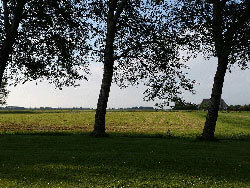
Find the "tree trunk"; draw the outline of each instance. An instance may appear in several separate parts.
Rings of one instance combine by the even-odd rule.
[[[7,64],[9,58],[11,53],[12,53],[13,49],[13,47],[15,39],[15,35],[11,37],[7,37],[11,34],[7,34],[6,38],[2,46],[3,47],[0,47],[1,51],[0,49],[0,87],[2,87],[2,83],[4,74]]]
[[[223,85],[225,74],[227,69],[228,61],[228,57],[226,56],[223,57],[219,56],[218,59],[218,64],[216,73],[214,78],[214,82],[211,97],[209,103],[208,111],[205,124],[203,131],[202,138],[204,140],[212,140],[214,139],[214,135],[216,124],[216,120],[217,122],[219,108],[222,92]]]
[[[109,9],[107,21],[107,26],[106,43],[104,55],[104,72],[99,96],[95,118],[94,130],[92,134],[95,136],[104,136],[106,135],[105,130],[105,121],[106,111],[109,95],[113,75],[114,57],[114,42],[116,30],[116,23],[114,19],[114,13],[116,4],[114,0],[111,0],[109,4]]]
[[[20,23],[22,19],[24,7],[27,1],[27,0],[18,1],[16,5],[16,7],[13,13],[13,16],[12,23],[9,22],[9,12],[6,0],[5,0],[1,3],[3,3],[4,11],[4,20],[5,32],[6,36],[3,42],[3,44],[0,48],[0,86],[1,88],[5,69],[6,68],[9,57],[13,50],[13,46],[17,37],[18,33],[18,28]]]
[[[1,50],[0,55],[0,89],[2,87],[2,83],[5,69],[7,64],[8,57],[9,55],[6,57],[7,56],[3,54]]]
[[[3,43],[3,44],[0,48],[1,49],[0,52],[0,87],[2,87],[3,78],[4,74],[7,64],[9,57],[12,52],[15,39],[14,36],[12,36],[10,37],[11,34],[9,33],[6,34],[6,38]]]

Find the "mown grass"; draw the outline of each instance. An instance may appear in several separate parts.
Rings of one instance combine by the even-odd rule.
[[[206,112],[201,111],[197,112],[193,111],[194,112],[107,112],[106,123],[107,132],[121,134],[147,134],[151,135],[158,134],[165,135],[169,134],[172,136],[194,138],[202,133],[203,128],[206,116]],[[94,115],[94,111],[9,111],[0,111],[0,133],[26,133],[49,132],[65,132],[74,133],[89,132],[93,130]],[[220,113],[216,129],[216,136],[220,138],[227,138],[231,139],[233,138],[250,138],[250,112],[237,112],[235,113]]]
[[[94,111],[23,111],[13,112],[0,111],[0,187],[250,187],[250,113],[245,112],[237,113],[221,113],[216,131],[216,135],[220,140],[216,142],[203,142],[195,140],[195,136],[201,134],[205,118],[205,112],[107,112],[107,130],[111,136],[107,138],[92,138],[87,133],[93,129]]]

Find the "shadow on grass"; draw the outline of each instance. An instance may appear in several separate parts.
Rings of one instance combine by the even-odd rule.
[[[40,114],[47,113],[45,114],[50,113],[74,113],[91,112],[94,110],[0,110],[0,114]]]
[[[164,134],[154,133],[150,134],[146,133],[142,133],[130,132],[132,133],[124,132],[109,132],[108,135],[103,138],[114,138],[118,137],[131,138],[150,138],[167,139],[171,139],[184,140],[196,142],[210,142],[231,141],[250,141],[250,135],[230,135],[232,136],[219,135],[216,137],[214,141],[205,141],[201,139],[199,139],[201,135],[195,135],[191,137],[189,136],[179,136],[171,134]],[[26,136],[30,135],[37,136],[87,136],[96,138],[100,138],[98,137],[91,136],[92,132],[74,131],[53,131],[47,130],[49,131],[0,131],[0,136],[9,135],[22,135]],[[102,138],[104,137],[99,137]]]
[[[0,179],[11,182],[18,182],[22,184],[33,182],[40,182],[42,187],[44,182],[50,182],[55,184],[59,182],[76,186],[80,183],[86,186],[95,185],[112,185],[117,179],[121,182],[131,182],[135,187],[136,183],[154,183],[157,185],[168,185],[171,181],[184,182],[194,181],[199,185],[209,185],[215,182],[226,182],[233,183],[241,182],[249,185],[250,181],[248,174],[250,167],[249,158],[250,154],[249,147],[249,141],[237,142],[238,141],[226,142],[193,142],[193,139],[188,140],[179,138],[169,139],[164,139],[156,137],[144,137],[132,135],[112,135],[108,138],[95,138],[88,136],[88,133],[81,134],[40,134],[0,135]],[[184,183],[179,186],[189,186]]]
[[[0,114],[35,114],[39,112],[27,110],[0,110]]]

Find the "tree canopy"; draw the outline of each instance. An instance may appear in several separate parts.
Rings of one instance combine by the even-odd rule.
[[[122,88],[131,85],[137,85],[142,81],[147,86],[147,90],[145,92],[145,99],[148,100],[161,99],[167,102],[174,100],[181,94],[183,90],[193,90],[194,81],[187,78],[185,73],[186,66],[181,60],[182,58],[179,50],[181,47],[180,43],[176,39],[176,32],[171,27],[171,19],[170,10],[171,4],[163,1],[139,1],[132,0],[128,1],[118,1],[118,6],[124,6],[123,11],[117,19],[117,26],[114,43],[114,58],[115,62],[114,69],[114,81]],[[89,15],[91,15],[91,28],[92,26],[94,44],[93,49],[95,61],[103,62],[104,56],[107,27],[108,1],[103,0],[88,4]]]
[[[249,6],[250,2],[247,0],[212,0],[208,1],[196,0],[179,0],[172,11],[173,18],[172,22],[180,38],[184,43],[183,50],[187,50],[191,57],[196,57],[197,53],[202,53],[206,59],[212,56],[218,57],[220,53],[228,53],[229,69],[232,64],[237,64],[244,69],[248,66],[250,54],[250,41]],[[216,42],[219,43],[220,47],[216,47]],[[217,9],[216,4],[220,4],[218,10]],[[220,14],[215,14],[217,10]]]
[[[86,52],[88,45],[86,41],[88,37],[88,33],[86,29],[83,6],[82,2],[77,0],[27,0],[2,0],[0,6],[0,34],[1,72],[6,71],[10,81],[17,83],[44,78],[54,83],[59,87],[63,85],[74,85],[76,79],[83,79],[88,71],[87,69]]]
[[[184,42],[183,49],[189,51],[187,52],[192,54],[188,57],[194,57],[199,53],[203,53],[204,57],[208,58],[212,56],[217,57],[218,63],[217,70],[214,78],[214,82],[211,97],[209,101],[208,111],[206,120],[202,135],[202,139],[209,140],[213,140],[220,102],[221,98],[224,79],[227,70],[229,70],[233,64],[238,64],[243,69],[248,67],[250,51],[250,2],[247,0],[212,0],[208,1],[194,0],[182,0],[178,1],[172,12],[173,18],[173,22],[179,36]]]
[[[183,71],[186,66],[182,63],[179,51],[180,45],[175,39],[176,32],[170,26],[169,18],[170,14],[169,10],[170,4],[163,1],[154,1],[122,0],[118,1],[112,0],[101,0],[97,1],[87,1],[86,16],[89,18],[88,25],[90,27],[92,42],[91,52],[93,60],[104,63],[104,71],[101,89],[97,106],[95,126],[95,132],[105,133],[105,117],[110,88],[112,80],[116,82],[119,86],[124,87],[138,84],[139,80],[143,80],[148,89],[145,92],[145,100],[152,100],[159,98],[167,101],[175,100],[182,90],[193,90],[193,84],[191,80],[187,79]]]

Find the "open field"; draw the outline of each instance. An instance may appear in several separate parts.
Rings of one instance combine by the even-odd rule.
[[[107,112],[106,125],[107,132],[125,135],[143,134],[154,135],[158,134],[163,135],[171,134],[173,136],[190,138],[201,134],[205,122],[206,112],[200,111],[194,112]],[[94,120],[94,111],[54,111],[0,111],[0,133],[24,133],[53,132],[79,133],[92,131]],[[233,112],[231,113],[220,113],[216,129],[216,136],[220,138],[250,138],[250,112]]]
[[[205,142],[197,141],[195,137],[201,134],[205,118],[206,112],[107,112],[107,130],[111,136],[107,138],[94,138],[88,136],[88,132],[92,130],[94,118],[94,111],[88,111],[0,111],[0,187],[250,187],[250,113],[245,112],[237,113],[220,113],[216,133],[219,142]]]

